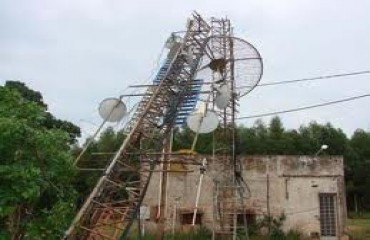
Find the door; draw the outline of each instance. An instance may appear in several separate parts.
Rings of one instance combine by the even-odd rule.
[[[321,193],[319,194],[320,216],[320,225],[321,239],[324,240],[333,240],[337,239],[337,223],[336,198],[336,194],[334,193]]]

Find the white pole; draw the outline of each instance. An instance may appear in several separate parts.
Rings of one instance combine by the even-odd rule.
[[[204,158],[202,162],[201,173],[198,187],[197,192],[195,206],[193,216],[192,225],[194,226],[195,224],[197,212],[198,206],[200,195],[201,188],[204,175],[206,162],[206,158]]]

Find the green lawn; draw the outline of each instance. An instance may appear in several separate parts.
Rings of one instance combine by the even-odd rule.
[[[354,237],[353,238],[353,240],[370,240],[370,218],[361,218],[363,219],[358,218],[354,218],[352,219],[348,219],[348,227],[350,236]]]

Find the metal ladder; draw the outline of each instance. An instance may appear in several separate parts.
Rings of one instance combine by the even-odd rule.
[[[227,185],[222,185],[216,186],[217,190],[217,195],[214,196],[215,200],[215,209],[217,209],[215,213],[215,217],[218,223],[215,227],[214,232],[217,237],[221,237],[223,239],[231,239],[233,236],[233,239],[246,239],[247,229],[242,214],[245,213],[245,206],[244,204],[246,199],[240,199],[242,198],[239,193],[240,186],[235,185],[231,183]]]

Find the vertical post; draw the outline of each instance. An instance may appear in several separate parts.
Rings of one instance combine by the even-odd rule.
[[[236,201],[237,203],[238,190],[237,188],[239,187],[237,183],[237,172],[240,171],[239,166],[237,166],[237,136],[235,120],[236,108],[236,95],[235,90],[234,67],[234,60],[230,60],[230,69],[231,91],[231,98],[232,104],[231,108],[232,112],[231,118],[232,117],[231,121],[232,133],[232,153],[233,175],[233,183],[234,191],[233,195],[234,199],[234,207],[233,212],[234,210],[233,221],[233,240],[237,240],[237,210],[238,212]],[[230,59],[234,59],[234,53],[233,49],[234,45],[233,40],[232,38],[227,38],[229,39],[229,43]]]
[[[193,214],[192,225],[193,226],[195,226],[196,218],[197,214],[198,206],[201,190],[203,180],[205,169],[206,162],[206,158],[204,158],[202,162],[202,167],[201,165],[200,173],[201,173],[198,187],[197,192],[195,206]]]
[[[270,235],[271,231],[271,220],[270,203],[270,184],[269,173],[267,173],[267,182],[266,180],[267,188],[266,198],[267,202],[267,209],[268,225],[268,235]]]
[[[159,213],[158,228],[156,234],[156,240],[163,240],[164,238],[165,226],[166,218],[165,214],[166,204],[167,196],[166,198],[167,180],[168,160],[168,153],[170,149],[170,139],[171,135],[164,140],[164,147],[165,145],[163,152],[164,153],[162,157],[163,161],[162,168],[162,172],[160,173],[162,177],[160,193],[160,204],[159,209],[160,207]]]
[[[174,128],[171,128],[170,133],[169,146],[167,151],[168,153],[172,153],[173,144],[174,138]],[[170,185],[166,184],[165,193],[166,200],[165,202],[167,203],[168,201],[168,190],[169,186]],[[167,204],[166,204],[164,210],[164,215],[168,215],[168,204]],[[167,166],[168,169],[171,169],[171,159],[168,159]],[[170,175],[167,174],[167,172],[166,172],[167,180],[165,181],[170,182]],[[167,155],[168,157],[168,154]]]

